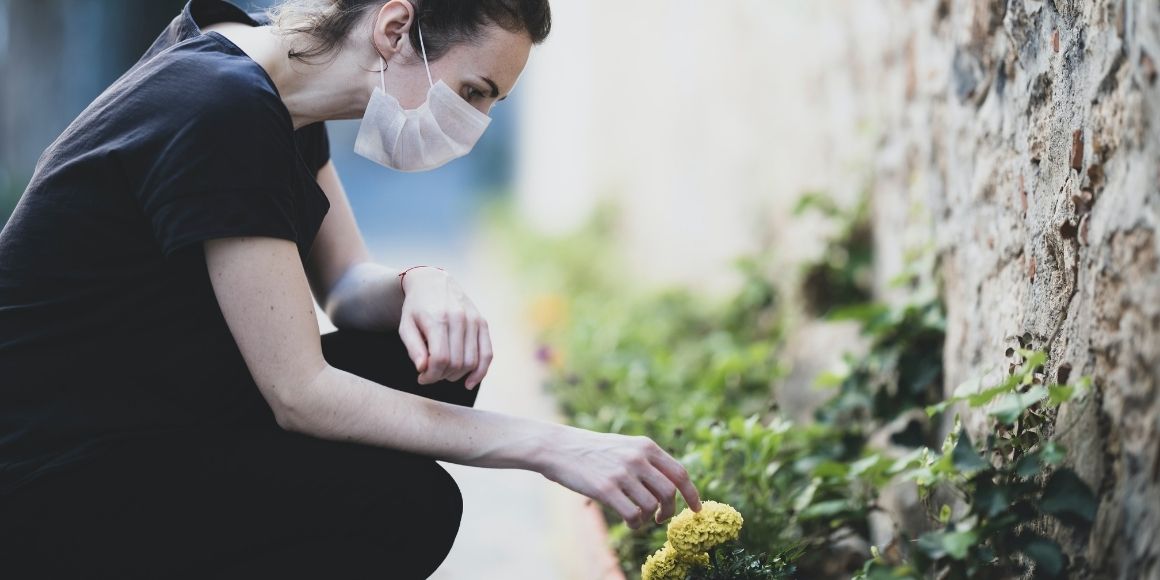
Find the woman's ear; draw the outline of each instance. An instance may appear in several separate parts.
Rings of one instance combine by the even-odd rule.
[[[389,57],[401,51],[406,44],[411,24],[415,16],[414,6],[407,0],[391,0],[383,5],[374,18],[373,43],[382,55]]]

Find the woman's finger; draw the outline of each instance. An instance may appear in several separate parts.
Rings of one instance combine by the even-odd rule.
[[[685,499],[688,506],[695,512],[699,512],[701,508],[699,495],[683,465],[658,446],[652,455],[650,462],[675,485]]]
[[[449,347],[446,323],[428,315],[420,315],[417,322],[420,330],[424,335],[428,352],[428,359],[426,372],[419,376],[419,384],[430,384],[442,380],[445,375],[449,360]]]
[[[400,323],[399,330],[400,337],[405,346],[409,356],[415,365],[418,373],[421,374],[425,372],[428,359],[428,351],[422,335],[417,326],[413,317],[409,316],[404,316]]]
[[[449,380],[453,381],[460,377],[464,361],[464,348],[466,329],[466,315],[461,309],[454,309],[448,312],[448,323],[447,330],[448,334],[449,360],[444,375],[440,380]]]
[[[618,489],[607,494],[602,500],[622,517],[631,529],[638,529],[643,523],[643,517],[642,512],[639,506],[625,494],[623,490]]]
[[[481,322],[478,328],[479,354],[479,363],[477,367],[466,380],[465,386],[469,389],[473,389],[482,382],[490,367],[493,357],[493,352],[488,329],[486,322]]]
[[[660,512],[656,516],[656,522],[661,523],[673,516],[676,511],[676,486],[663,474],[651,464],[641,475],[641,480],[660,504]]]
[[[639,524],[643,524],[645,519],[652,519],[656,513],[661,504],[660,500],[643,484],[634,476],[622,484],[622,488],[625,493],[641,510],[640,520]]]
[[[475,371],[478,365],[479,359],[478,326],[474,318],[469,317],[466,324],[466,328],[464,338],[464,350],[463,365],[459,372],[452,380],[459,381],[469,374]]]

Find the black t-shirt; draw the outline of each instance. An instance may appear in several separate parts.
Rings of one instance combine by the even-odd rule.
[[[208,277],[202,240],[234,236],[267,236],[295,241],[304,262],[330,204],[316,181],[317,172],[329,159],[326,129],[322,123],[296,130],[274,84],[262,67],[219,33],[202,33],[200,27],[225,20],[260,25],[268,21],[221,0],[191,0],[138,63],[97,98],[44,152],[28,187],[0,236],[0,493],[32,480],[38,475],[98,456],[103,446],[121,437],[147,437],[159,431],[257,423],[275,425],[272,413],[258,391],[222,315]]]

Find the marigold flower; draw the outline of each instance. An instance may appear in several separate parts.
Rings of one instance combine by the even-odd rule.
[[[737,539],[743,524],[743,519],[740,513],[729,505],[710,500],[702,502],[702,510],[696,513],[687,508],[670,521],[667,532],[668,542],[679,555],[689,558],[705,553],[712,548],[728,541]]]
[[[685,557],[676,551],[670,543],[666,542],[657,552],[647,558],[641,569],[642,575],[642,580],[685,580],[692,566],[705,567],[709,566],[710,562],[708,554],[703,553],[692,557]]]

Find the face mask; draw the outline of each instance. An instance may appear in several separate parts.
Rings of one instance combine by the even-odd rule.
[[[420,27],[419,36],[424,62],[431,87],[425,103],[417,109],[405,111],[396,98],[387,93],[385,87],[385,61],[380,57],[381,88],[375,88],[361,123],[354,150],[357,154],[386,167],[405,172],[414,172],[434,169],[470,152],[492,120],[473,107],[456,93],[441,80],[436,84],[432,78]]]

